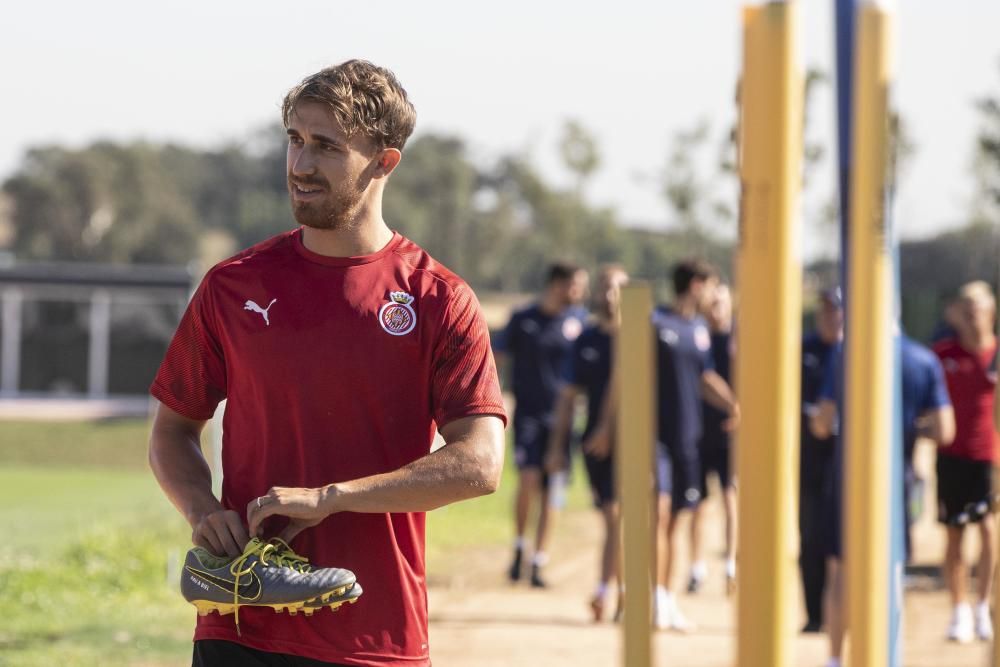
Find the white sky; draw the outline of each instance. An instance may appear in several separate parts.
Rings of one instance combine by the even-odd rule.
[[[507,1],[500,3],[420,1],[266,3],[254,0],[183,0],[157,4],[118,0],[8,2],[0,12],[0,180],[14,171],[26,146],[53,142],[81,145],[98,138],[172,140],[202,146],[216,145],[276,119],[282,94],[301,77],[325,65],[353,57],[365,57],[396,71],[418,109],[418,132],[452,132],[467,138],[477,158],[487,161],[509,150],[528,152],[554,182],[566,180],[556,155],[556,142],[563,120],[578,118],[600,140],[604,161],[589,193],[593,202],[615,206],[627,223],[663,224],[668,212],[653,183],[638,177],[657,173],[664,165],[671,135],[706,117],[717,137],[733,117],[732,94],[740,57],[740,5],[739,0],[578,2]],[[972,101],[1000,88],[1000,3],[995,0],[908,1],[899,4],[897,101],[919,147],[899,192],[897,216],[905,237],[924,235],[964,221],[972,192],[970,169],[977,120]],[[833,73],[832,0],[802,0],[803,64]],[[833,80],[815,99],[812,134],[834,150]],[[831,152],[811,196],[817,202],[832,195],[835,179]]]

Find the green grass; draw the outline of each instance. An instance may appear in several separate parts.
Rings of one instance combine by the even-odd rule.
[[[168,582],[168,559],[178,560],[189,546],[190,528],[166,500],[145,464],[148,425],[143,419],[78,423],[0,422],[0,604],[0,666],[67,667],[98,665],[188,665],[195,612],[180,596],[172,579]],[[429,575],[451,570],[463,548],[508,544],[512,533],[511,511],[517,476],[509,456],[500,490],[496,494],[443,508],[428,515],[427,552]],[[576,469],[567,504],[571,510],[588,507],[583,468]]]

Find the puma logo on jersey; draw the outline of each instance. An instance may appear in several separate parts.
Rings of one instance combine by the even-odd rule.
[[[269,326],[269,316],[268,312],[271,306],[278,300],[276,298],[271,300],[267,308],[262,308],[254,300],[247,300],[244,306],[244,310],[251,311],[258,313],[262,316],[267,326]]]

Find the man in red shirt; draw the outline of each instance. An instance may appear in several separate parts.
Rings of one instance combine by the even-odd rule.
[[[360,602],[333,613],[278,615],[271,608],[247,606],[239,610],[239,635],[232,616],[210,614],[197,619],[194,665],[256,664],[429,665],[424,548],[425,511],[496,490],[502,466],[505,414],[485,323],[475,295],[465,283],[412,242],[393,232],[382,219],[382,193],[415,123],[415,111],[392,72],[356,59],[318,72],[287,93],[282,112],[288,136],[287,179],[293,215],[301,227],[269,239],[214,267],[204,278],[185,313],[150,392],[159,400],[150,443],[150,464],[165,493],[193,527],[193,543],[221,556],[238,557],[252,537],[282,537],[317,565],[351,569],[366,588]],[[212,495],[210,470],[200,450],[200,431],[225,398],[222,498]],[[445,446],[430,453],[435,430],[443,435]]]
[[[992,482],[993,467],[998,459],[1000,443],[993,421],[993,410],[997,380],[996,370],[995,299],[988,283],[977,281],[961,288],[955,321],[956,335],[939,341],[933,348],[942,363],[955,413],[956,431],[953,443],[938,450],[937,470],[939,521],[947,526],[947,548],[945,560],[945,576],[954,608],[947,638],[961,642],[971,641],[974,633],[981,639],[988,640],[993,636],[989,605],[995,554],[996,531]],[[967,573],[960,552],[965,525],[978,523],[982,546],[979,566],[978,603],[974,612],[966,601],[965,584]]]

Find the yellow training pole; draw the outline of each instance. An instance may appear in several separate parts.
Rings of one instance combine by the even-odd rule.
[[[621,296],[621,327],[616,339],[614,365],[618,398],[616,480],[620,496],[624,552],[623,563],[623,579],[626,590],[623,629],[623,664],[629,667],[652,667],[651,566],[653,547],[651,518],[654,428],[654,353],[651,318],[653,304],[650,285],[639,282],[623,286]]]
[[[797,54],[797,2],[774,2],[761,6],[743,8],[744,41],[739,135],[742,190],[739,251],[737,257],[739,298],[736,367],[737,392],[743,417],[736,448],[739,485],[739,548],[737,665],[783,667],[792,664],[797,546],[796,537],[801,335],[801,269],[797,220],[801,175],[804,79]]]
[[[888,127],[891,74],[891,16],[882,8],[868,3],[859,8],[856,36],[852,152],[854,162],[850,185],[847,320],[845,359],[845,456],[844,489],[846,513],[844,529],[848,632],[852,635],[848,650],[849,664],[860,667],[886,664],[888,653],[890,526],[890,466],[893,406],[892,395],[892,369],[893,267],[886,221],[885,198],[889,143]]]

